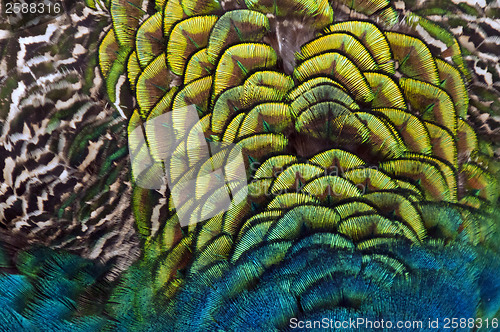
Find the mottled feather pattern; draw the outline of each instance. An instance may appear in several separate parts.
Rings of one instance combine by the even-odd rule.
[[[88,52],[95,52],[101,31],[93,26],[97,19],[102,28],[109,23],[103,13],[95,12],[79,3],[70,12],[48,21],[27,23],[25,28],[4,32],[12,35],[2,41],[4,56],[1,61],[2,75],[2,131],[0,146],[2,158],[0,218],[2,233],[25,245],[44,244],[56,248],[63,248],[91,259],[113,260],[117,265],[110,277],[115,278],[118,273],[129,264],[129,253],[133,258],[138,252],[129,204],[130,190],[126,168],[118,172],[114,166],[127,164],[126,138],[123,131],[125,123],[105,101],[99,87],[102,83],[94,58]],[[117,225],[125,226],[119,231]]]
[[[498,129],[500,124],[499,111],[500,90],[498,85],[500,73],[498,65],[499,58],[498,49],[500,45],[500,27],[498,19],[499,5],[494,1],[444,1],[441,8],[435,7],[435,1],[403,2],[403,1],[396,2],[396,7],[404,11],[409,10],[425,15],[429,19],[447,28],[453,34],[460,44],[464,53],[464,61],[469,69],[471,75],[468,89],[471,106],[469,110],[470,121],[474,123],[477,133],[494,147],[496,158],[500,157],[499,136]],[[431,47],[447,50],[447,46],[424,32],[421,36]]]
[[[45,22],[19,17],[10,18],[19,31],[0,25],[0,169],[0,329],[7,331],[208,331],[295,331],[291,321],[349,320],[422,321],[424,331],[428,320],[458,317],[498,320],[500,312],[500,248],[498,132],[498,4],[484,1],[292,0],[103,0],[65,3],[65,13]],[[219,189],[216,177],[206,177],[206,170],[224,169],[225,186]],[[232,204],[221,212],[218,204],[228,190]],[[194,137],[211,147],[208,156]],[[171,148],[185,157],[164,156]],[[242,168],[229,159],[240,154]]]

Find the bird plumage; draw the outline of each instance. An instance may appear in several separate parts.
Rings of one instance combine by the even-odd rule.
[[[468,5],[445,2],[451,12],[447,20],[434,17],[443,10],[435,2],[343,1],[283,1],[111,0],[87,5],[107,12],[111,22],[108,30],[91,40],[106,93],[115,111],[74,123],[75,128],[92,132],[68,137],[69,150],[52,150],[54,158],[73,156],[79,160],[69,161],[68,173],[86,169],[89,163],[72,149],[98,148],[95,160],[105,159],[89,178],[97,180],[75,195],[86,203],[104,187],[116,194],[99,196],[96,202],[121,213],[123,219],[134,217],[141,250],[140,259],[122,265],[119,271],[129,266],[116,284],[101,286],[113,261],[105,260],[109,255],[127,259],[117,244],[97,255],[83,253],[83,258],[45,249],[41,251],[45,260],[25,265],[33,251],[20,252],[20,258],[1,260],[5,270],[18,272],[3,275],[0,280],[14,289],[4,296],[6,321],[37,325],[38,315],[54,318],[53,331],[70,321],[74,327],[90,330],[237,330],[244,326],[249,330],[290,330],[290,319],[309,320],[331,319],[414,320],[453,317],[497,317],[500,311],[498,220],[499,167],[493,143],[487,141],[474,116],[495,84],[484,88],[470,61],[489,55],[490,49],[467,50],[458,22],[472,12]],[[215,213],[221,192],[208,180],[196,180],[193,196],[172,197],[175,192],[160,175],[165,171],[170,180],[201,179],[205,168],[222,168],[233,151],[242,151],[247,187],[235,181],[226,184],[236,202],[224,213]],[[195,135],[201,130],[206,141],[223,146],[207,159],[191,151],[190,141],[173,137],[180,132]],[[59,272],[73,283],[66,288],[44,281],[53,264],[72,267]],[[109,263],[89,278],[73,280],[73,273],[88,275],[88,258]],[[173,134],[152,124],[154,119],[172,113]],[[164,150],[171,143],[189,157],[164,159]],[[87,303],[96,293],[111,294],[101,306]],[[200,120],[194,127],[183,111],[192,105]],[[130,165],[126,158],[120,135],[127,135],[131,156]],[[87,216],[100,219],[100,207],[89,204]],[[142,180],[164,181],[157,189],[144,188]],[[477,10],[477,21],[495,7],[484,6]],[[61,120],[52,125],[53,131],[67,132]],[[94,107],[101,94],[82,101]],[[151,161],[149,170],[137,166],[143,158]],[[121,232],[120,221],[110,224],[111,232]],[[188,217],[190,224],[181,228],[180,217]],[[81,237],[84,249],[93,234]],[[228,174],[238,173],[236,166],[229,165]],[[50,292],[57,294],[54,301],[47,299]],[[138,139],[136,132],[144,133],[145,140]],[[63,115],[56,106],[55,119]],[[477,30],[473,22],[465,30]],[[105,186],[99,179],[111,177]],[[98,231],[98,241],[107,237]]]
[[[130,214],[130,205],[125,203],[130,194],[130,185],[126,166],[127,149],[125,128],[126,124],[107,103],[101,90],[102,80],[98,74],[96,53],[102,28],[109,24],[108,18],[101,12],[91,10],[82,3],[75,3],[64,15],[46,17],[38,16],[22,25],[2,26],[11,36],[0,41],[2,51],[0,70],[0,87],[2,102],[0,145],[0,221],[2,237],[12,237],[5,242],[16,242],[20,250],[36,244],[65,249],[91,259],[113,260],[116,266],[109,278],[115,278],[128,264],[128,254],[137,257],[139,252],[133,218]],[[117,225],[123,227],[118,233]]]

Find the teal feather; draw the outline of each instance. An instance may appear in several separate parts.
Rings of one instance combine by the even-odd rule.
[[[477,3],[476,8],[451,1],[306,0],[252,1],[156,0],[88,0],[65,7],[64,15],[37,20],[30,15],[0,22],[0,331],[291,331],[315,329],[293,328],[290,322],[327,320],[422,321],[424,331],[429,318],[500,318],[500,220],[499,103],[496,39],[500,32],[496,5]],[[248,181],[249,196],[225,212],[181,227],[180,210],[199,212],[213,206],[209,181],[197,180],[195,192],[181,192],[183,206],[176,206],[173,187],[162,185],[155,189],[140,188],[128,146],[137,127],[146,136],[139,153],[155,158],[155,168],[144,173],[156,180],[156,168],[189,178],[200,164],[218,167],[223,153],[201,162],[192,150],[187,161],[156,160],[166,140],[149,121],[178,105],[195,105],[205,140],[241,147],[246,170],[235,170]],[[180,133],[189,122],[177,112],[173,126]],[[190,17],[206,19],[208,28],[191,23]],[[50,33],[49,41],[27,42],[26,36],[41,40]],[[328,34],[328,43],[314,43]],[[193,203],[192,195],[208,199]],[[231,199],[239,193],[231,187]]]

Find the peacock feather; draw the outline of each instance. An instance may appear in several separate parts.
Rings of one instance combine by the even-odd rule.
[[[3,196],[1,221],[8,240],[2,241],[0,286],[1,320],[7,330],[214,331],[297,331],[290,322],[332,320],[421,321],[425,331],[429,319],[464,318],[500,319],[499,170],[497,127],[498,101],[495,38],[480,37],[481,47],[474,47],[480,31],[498,31],[497,5],[448,1],[324,0],[237,1],[197,0],[111,0],[75,5],[71,16],[57,18],[84,39],[73,49],[71,66],[45,68],[44,74],[63,73],[42,93],[27,85],[30,60],[11,70],[16,74],[4,80],[1,92],[8,97],[2,123]],[[6,44],[4,56],[24,56],[21,38]],[[35,190],[22,170],[34,175],[43,188]],[[206,175],[224,168],[222,188],[218,177]],[[47,45],[71,43],[61,35]],[[221,213],[220,204],[229,192],[231,201]],[[33,213],[25,198],[39,202]],[[35,163],[53,165],[38,172]],[[33,109],[43,110],[32,120]],[[103,24],[94,28],[92,19]]]
[[[109,22],[104,12],[92,11],[82,3],[65,6],[65,14],[48,17],[21,15],[22,21],[10,16],[0,25],[0,93],[1,97],[0,134],[0,207],[0,231],[3,240],[14,252],[32,245],[40,245],[64,249],[90,259],[100,259],[104,262],[113,261],[114,265],[109,278],[113,279],[130,264],[130,259],[139,255],[138,242],[127,198],[131,189],[128,180],[126,122],[108,105],[100,88],[102,80],[98,72],[96,56],[100,35]]]

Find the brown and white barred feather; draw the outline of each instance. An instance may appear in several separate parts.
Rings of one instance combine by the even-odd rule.
[[[496,157],[500,159],[500,9],[500,2],[496,0],[459,0],[439,1],[435,0],[409,1],[398,0],[395,4],[403,14],[409,10],[417,13],[446,28],[453,34],[460,44],[464,57],[464,61],[471,74],[471,78],[468,86],[470,102],[468,116],[468,120],[474,125],[476,133],[485,141],[491,144],[496,153]],[[428,46],[444,50],[446,46],[440,41],[433,38],[426,33],[422,33],[419,37],[423,39]]]
[[[66,13],[45,22],[38,20],[23,23],[21,18],[0,25],[0,208],[0,229],[18,244],[24,246],[38,243],[70,250],[85,257],[114,262],[115,269],[111,277],[131,263],[139,253],[131,208],[128,155],[122,153],[126,147],[126,120],[121,118],[116,110],[101,101],[106,99],[100,88],[102,84],[95,60],[97,44],[109,23],[109,13],[88,9],[82,4],[74,4]],[[468,53],[464,58],[473,76],[469,86],[471,102],[468,119],[476,126],[476,131],[500,146],[500,68],[498,64],[500,37],[500,23],[497,15],[499,4],[482,1],[469,2],[468,6],[474,9],[474,13],[456,1],[448,4],[446,16],[428,13],[427,18],[450,29]],[[269,42],[277,49],[298,49],[304,40],[309,39],[312,30],[308,28],[308,22],[285,20],[276,23],[283,33],[274,41]],[[406,11],[418,12],[430,8],[439,8],[437,1],[395,1],[400,14],[400,23],[393,29],[408,32],[403,24]],[[334,8],[336,20],[366,18],[342,5]],[[161,220],[167,197],[160,193],[152,220]],[[419,36],[431,47],[446,51],[441,42],[422,31]],[[86,141],[82,139],[83,148],[74,148],[79,140],[98,128],[103,131]],[[111,171],[101,172],[107,167],[120,173],[109,183],[102,182],[103,178],[110,177]],[[237,1],[222,1],[224,8],[237,6]],[[293,69],[293,58],[283,64],[285,71]],[[484,101],[484,94],[489,94],[488,102]],[[24,29],[15,30],[9,24]],[[84,152],[75,156],[75,150]]]
[[[96,49],[103,30],[110,23],[107,13],[93,10],[80,3],[74,5],[69,11],[44,22],[29,22],[22,29],[14,30],[4,25],[0,27],[0,96],[0,206],[0,227],[4,242],[8,242],[18,250],[30,245],[39,244],[65,249],[91,259],[98,259],[113,266],[108,277],[112,280],[138,256],[139,250],[130,203],[131,190],[129,181],[126,130],[127,121],[118,115],[113,108],[105,103],[101,87],[102,83],[96,63]]]

